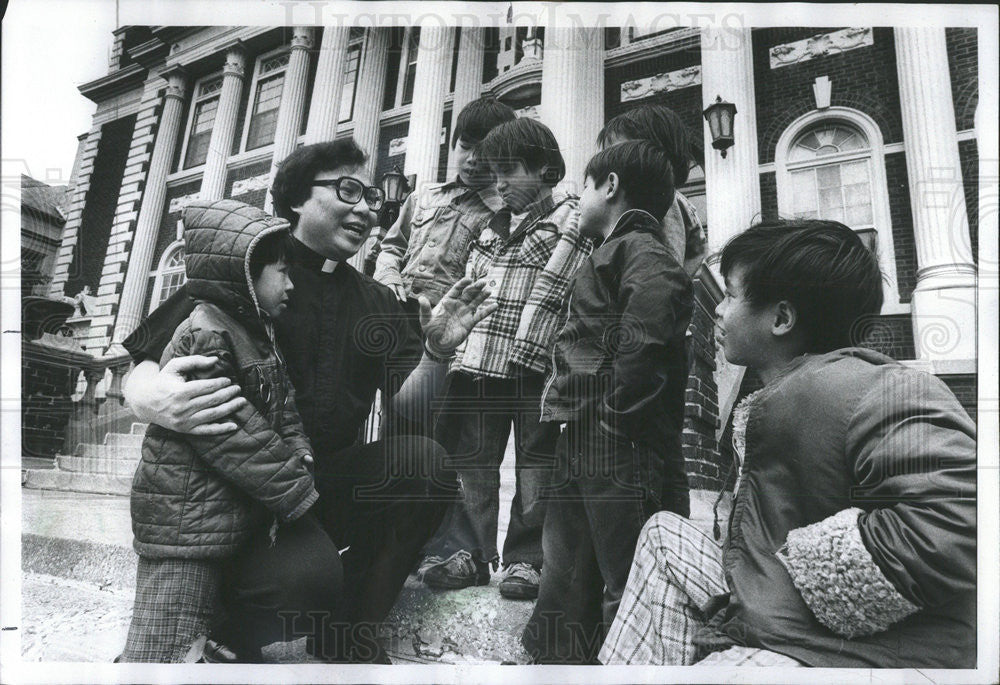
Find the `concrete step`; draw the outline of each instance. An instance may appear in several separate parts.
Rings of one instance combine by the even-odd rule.
[[[22,473],[22,485],[27,488],[68,492],[120,495],[127,496],[130,492],[132,477],[127,476],[97,473],[84,473],[65,471],[58,469],[24,469]]]
[[[57,459],[58,469],[72,473],[112,475],[132,478],[140,460],[136,456],[122,457],[103,457],[70,455],[58,455]]]
[[[74,452],[74,456],[84,457],[98,459],[130,459],[137,463],[141,456],[141,449],[130,445],[82,443],[78,444]]]
[[[105,445],[110,446],[125,447],[137,449],[141,448],[144,437],[144,431],[141,433],[108,433],[105,439]]]

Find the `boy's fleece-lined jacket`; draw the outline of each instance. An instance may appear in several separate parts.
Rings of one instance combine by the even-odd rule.
[[[908,368],[872,350],[849,348],[822,355],[805,355],[796,359],[750,401],[745,438],[745,457],[722,563],[730,593],[713,600],[716,635],[736,643],[783,653],[814,667],[975,667],[976,651],[976,427],[946,385],[935,376]]]
[[[161,365],[175,357],[190,355],[216,356],[219,360],[215,368],[199,377],[229,377],[240,386],[248,404],[227,418],[237,424],[237,431],[216,437],[179,434],[150,423],[142,447],[142,459],[132,482],[131,509],[136,553],[151,557],[211,558],[229,555],[254,532],[267,527],[274,518],[283,523],[299,518],[319,497],[303,458],[312,452],[295,407],[292,388],[274,344],[270,323],[258,309],[249,274],[249,254],[259,238],[268,233],[289,228],[287,222],[234,200],[190,204],[183,212],[188,293],[198,302],[193,312],[176,330],[161,359]]]
[[[488,225],[472,245],[465,274],[475,280],[485,278],[499,309],[476,325],[457,351],[450,370],[466,372],[471,375],[513,379],[528,372],[547,373],[551,365],[551,346],[556,336],[572,276],[592,250],[592,241],[579,233],[578,199],[575,195],[563,194],[556,198],[549,194],[526,208],[526,216],[518,226],[511,225],[508,238],[504,239]]]

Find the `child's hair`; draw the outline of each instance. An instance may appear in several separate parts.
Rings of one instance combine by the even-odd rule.
[[[500,124],[490,131],[477,148],[477,156],[491,163],[500,165],[521,162],[525,168],[534,171],[545,168],[543,179],[548,186],[555,186],[565,175],[565,164],[554,135],[548,127],[533,119],[523,117]]]
[[[883,299],[882,276],[876,256],[853,230],[836,221],[800,219],[765,221],[758,223],[728,241],[721,253],[720,270],[725,277],[736,266],[743,266],[743,294],[751,304],[760,305],[786,300],[794,305],[807,347],[806,352],[821,353],[852,345],[852,329],[866,318],[880,312]]]
[[[672,110],[663,105],[647,104],[632,108],[608,121],[597,137],[599,146],[604,147],[612,140],[627,140],[648,139],[656,143],[667,155],[673,167],[674,181],[677,186],[683,185],[687,180],[690,167],[694,161],[690,133],[679,116]]]
[[[670,161],[664,151],[650,140],[633,140],[613,145],[595,154],[588,163],[584,175],[592,179],[596,187],[600,187],[612,171],[618,176],[626,200],[631,207],[645,210],[661,222],[674,199],[673,171]]]
[[[452,149],[460,139],[471,145],[475,145],[481,142],[492,129],[503,123],[517,119],[516,114],[512,108],[491,96],[484,96],[470,102],[460,111],[456,120],[451,142]]]
[[[311,195],[311,184],[317,173],[344,167],[361,167],[367,161],[367,156],[350,137],[333,141],[308,145],[298,148],[284,159],[275,176],[271,191],[274,209],[276,215],[289,221],[294,230],[299,216],[290,208],[302,205]]]
[[[250,257],[249,267],[251,278],[255,280],[259,277],[263,269],[267,265],[287,260],[292,251],[292,239],[290,231],[285,229],[268,233],[259,239],[253,247]]]

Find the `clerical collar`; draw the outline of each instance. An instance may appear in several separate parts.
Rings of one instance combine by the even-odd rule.
[[[292,261],[308,270],[320,271],[324,273],[333,273],[339,262],[329,259],[315,251],[293,236],[293,250]]]

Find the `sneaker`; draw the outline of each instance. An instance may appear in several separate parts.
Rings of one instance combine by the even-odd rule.
[[[444,561],[444,558],[436,555],[428,555],[421,561],[416,571],[417,580],[423,581],[425,573],[431,568],[440,564]]]
[[[499,589],[502,596],[509,599],[534,599],[538,597],[540,578],[540,571],[530,564],[522,562],[515,562],[505,567],[505,574],[499,585]]]
[[[448,558],[434,565],[423,568],[422,581],[429,586],[437,588],[454,589],[469,587],[474,585],[478,586],[487,585],[490,579],[489,568],[487,564],[474,560],[471,554],[465,550],[460,550]]]

